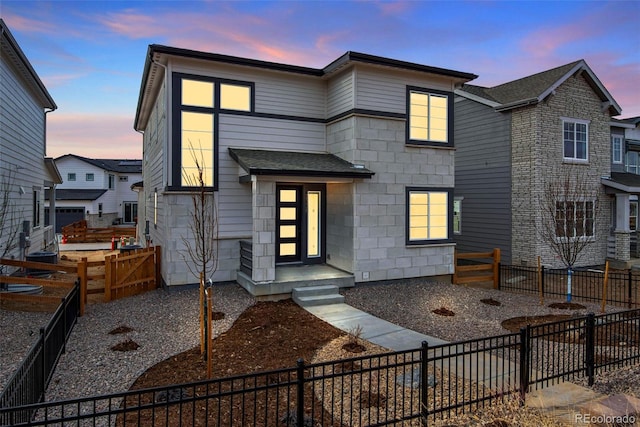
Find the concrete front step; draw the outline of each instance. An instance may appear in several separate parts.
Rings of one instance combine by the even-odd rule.
[[[298,287],[292,290],[292,300],[302,307],[334,304],[343,303],[345,299],[344,296],[340,295],[338,286],[332,285],[323,285],[319,286]]]

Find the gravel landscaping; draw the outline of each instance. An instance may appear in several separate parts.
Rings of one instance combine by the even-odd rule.
[[[47,401],[124,391],[148,368],[171,356],[192,348],[199,344],[198,305],[198,290],[194,289],[171,290],[158,290],[105,304],[93,304],[88,306],[85,316],[79,318],[67,346],[67,351],[61,358],[46,396]],[[451,341],[455,341],[504,334],[501,322],[511,317],[550,314],[599,313],[600,305],[584,303],[586,310],[572,311],[548,308],[549,304],[558,300],[546,300],[542,306],[537,297],[491,290],[427,282],[419,279],[387,284],[362,285],[343,291],[347,303],[379,317],[425,334]],[[4,384],[35,340],[40,326],[44,325],[50,317],[50,313],[14,312],[0,310],[0,326],[3,331],[0,341],[0,389]],[[254,299],[237,284],[225,284],[215,288],[214,311],[222,311],[227,315],[214,323],[216,336],[225,331],[245,309],[254,303]],[[595,387],[596,391],[607,393],[624,392],[640,396],[640,368],[634,367],[609,372],[598,377]],[[115,351],[110,348],[129,340],[141,347],[131,352]],[[444,316],[431,312],[444,307],[455,315]],[[109,334],[117,328],[129,332]],[[607,313],[620,309],[608,306]],[[481,303],[482,299],[501,303]]]

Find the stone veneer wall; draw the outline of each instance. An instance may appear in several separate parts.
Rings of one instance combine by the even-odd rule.
[[[353,240],[341,239],[341,245],[353,245],[353,271],[356,282],[362,282],[416,277],[448,275],[453,273],[454,244],[414,246],[407,246],[405,233],[406,211],[406,186],[454,188],[454,150],[423,147],[410,147],[405,144],[405,120],[373,118],[362,116],[352,116],[328,126],[327,131],[328,151],[356,164],[362,164],[376,173],[371,179],[359,180],[351,185],[353,201]],[[336,241],[329,243],[331,261],[336,257],[335,253],[348,255],[350,248],[336,248]],[[341,229],[348,229],[352,225],[344,223]],[[349,261],[338,256],[344,264]]]
[[[610,221],[610,201],[600,183],[600,176],[608,176],[610,167],[610,116],[608,111],[603,112],[600,100],[583,77],[578,75],[570,78],[555,90],[555,94],[535,106],[522,108],[512,112],[512,196],[513,200],[512,221],[512,244],[513,264],[535,265],[539,254],[543,263],[555,267],[562,267],[560,259],[537,236],[535,220],[540,227],[539,203],[547,182],[562,176],[570,168],[580,168],[598,192],[599,208],[596,224],[595,241],[582,252],[577,265],[592,265],[604,262]],[[590,121],[588,139],[588,164],[568,164],[563,162],[563,136],[562,117]]]
[[[257,283],[273,281],[275,278],[275,225],[276,203],[276,181],[257,180],[252,182],[253,235],[252,239],[253,261],[252,280]]]

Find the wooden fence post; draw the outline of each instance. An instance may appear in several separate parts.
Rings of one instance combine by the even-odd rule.
[[[499,275],[500,253],[500,249],[498,248],[494,248],[493,253],[493,287],[494,289],[498,289],[499,285]]]
[[[85,306],[87,302],[88,286],[88,278],[87,265],[88,259],[84,256],[77,265],[77,274],[80,281],[80,316],[84,315]]]
[[[155,287],[158,288],[160,287],[162,278],[161,273],[161,265],[162,253],[161,246],[156,246],[154,247],[155,255]]]
[[[104,296],[105,302],[109,302],[111,299],[111,288],[115,273],[113,266],[113,261],[116,256],[112,255],[105,257],[105,289]]]

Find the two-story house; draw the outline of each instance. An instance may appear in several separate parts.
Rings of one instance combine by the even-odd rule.
[[[45,190],[49,188],[54,189],[61,179],[52,159],[46,157],[46,123],[47,113],[54,111],[57,107],[54,101],[10,31],[4,21],[0,18],[0,257],[10,257],[23,258],[28,253],[54,249],[55,236],[52,225],[46,225],[44,208]]]
[[[55,213],[58,233],[63,226],[79,220],[86,219],[89,227],[104,227],[116,224],[133,224],[137,222],[138,194],[131,189],[132,184],[142,179],[142,160],[136,159],[93,159],[71,154],[66,154],[55,159],[56,165],[62,176],[63,183],[57,187]]]
[[[213,281],[237,281],[255,295],[287,294],[294,285],[291,280],[310,270],[314,279],[331,278],[333,283],[351,287],[354,283],[415,277],[451,277],[454,251],[452,221],[454,176],[453,91],[477,76],[472,74],[349,51],[322,69],[311,68],[156,45],[150,45],[146,59],[134,127],[144,133],[143,183],[141,191],[150,242],[163,246],[162,275],[166,285],[197,283],[184,262],[184,238],[191,238],[189,231],[192,187],[187,179],[196,172],[192,153],[197,152],[205,169],[206,187],[215,197],[218,226],[217,269]],[[241,241],[244,247],[241,267]]]
[[[497,247],[502,249],[502,262],[520,265],[536,265],[538,255],[544,264],[560,268],[563,262],[540,233],[547,225],[542,210],[550,184],[561,183],[568,176],[576,180],[581,177],[585,196],[576,196],[574,200],[554,200],[555,239],[581,239],[587,243],[574,266],[601,265],[607,256],[612,200],[601,183],[602,177],[609,177],[611,169],[611,119],[621,113],[621,108],[583,59],[556,68],[493,87],[466,85],[456,91],[455,111],[456,165],[456,228],[454,236],[459,250],[465,252],[485,251]],[[616,245],[625,246],[621,234]]]

